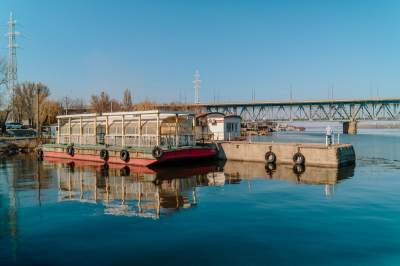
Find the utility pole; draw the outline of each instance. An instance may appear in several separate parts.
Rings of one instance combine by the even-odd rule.
[[[7,85],[10,98],[12,117],[15,121],[14,99],[15,87],[17,83],[17,64],[16,53],[18,46],[16,43],[16,38],[20,33],[15,31],[17,22],[18,21],[14,20],[12,12],[11,11],[8,23],[8,34],[7,32],[8,40],[8,51],[7,74]]]
[[[40,125],[40,105],[39,100],[41,91],[40,86],[36,85],[35,84],[36,88],[37,105],[37,125],[36,123],[37,131],[37,136],[39,139],[41,134]]]
[[[65,103],[65,115],[68,115],[69,101],[69,97],[67,96],[66,95],[64,99]]]
[[[200,75],[198,70],[196,70],[194,76],[193,85],[194,83],[195,97],[195,104],[199,104],[200,102],[200,98],[199,91],[200,93],[201,84]]]

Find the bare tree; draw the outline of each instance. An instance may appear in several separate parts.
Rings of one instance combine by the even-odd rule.
[[[126,89],[124,92],[122,101],[121,106],[122,110],[125,111],[132,111],[133,109],[133,104],[131,92],[129,89]]]
[[[115,112],[122,111],[121,103],[118,101],[114,99],[111,99],[111,103],[109,104],[111,104],[110,109],[111,112]]]
[[[91,98],[91,104],[90,102],[91,107],[95,112],[100,113],[107,112],[111,110],[111,101],[109,95],[104,91],[103,91],[99,94],[101,95],[92,95]]]
[[[47,86],[41,83],[25,82],[20,84],[15,87],[14,92],[14,97],[13,101],[15,108],[14,107],[15,112],[14,116],[15,116],[17,120],[22,121],[23,119],[27,119],[30,126],[32,126],[37,122],[36,116],[38,108],[37,103],[38,99],[40,106],[49,95],[49,90]]]
[[[65,114],[69,114],[72,112],[84,112],[86,108],[85,109],[86,106],[85,101],[81,98],[78,97],[74,98],[68,96],[64,96],[59,102],[61,106],[61,108]]]
[[[49,125],[56,122],[57,121],[56,116],[62,112],[61,104],[59,102],[46,99],[45,99],[41,105],[40,106],[39,117],[41,126],[42,125]]]
[[[150,101],[147,100],[140,102],[134,105],[134,110],[139,111],[143,111],[148,110],[157,109],[157,103]]]
[[[7,65],[5,59],[1,58],[0,59],[0,123],[1,133],[5,133],[6,129],[6,128],[5,124],[8,118],[10,111],[10,107],[8,102],[7,104],[7,99],[6,95],[8,94],[7,81]]]

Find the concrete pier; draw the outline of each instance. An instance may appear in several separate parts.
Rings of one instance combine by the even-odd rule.
[[[220,159],[237,161],[260,162],[266,163],[266,153],[270,151],[276,155],[276,164],[294,164],[294,155],[297,153],[301,153],[304,157],[304,165],[311,166],[338,167],[347,165],[351,165],[355,163],[355,154],[353,146],[349,144],[339,144],[328,146],[324,144],[312,143],[286,143],[264,142],[220,142],[216,144],[219,151],[218,155]]]
[[[343,133],[346,134],[354,135],[357,134],[358,127],[357,126],[358,121],[345,121],[347,122],[343,122]]]

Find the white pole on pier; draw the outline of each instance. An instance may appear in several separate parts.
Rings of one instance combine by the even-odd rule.
[[[60,144],[61,128],[60,126],[61,122],[60,124],[60,120],[61,119],[57,118],[57,144]]]
[[[122,147],[126,146],[125,145],[125,118],[123,114],[122,117],[122,138],[121,143],[122,141]]]
[[[80,117],[80,125],[79,140],[79,144],[82,145],[83,143],[83,139],[82,141],[83,136],[83,132],[82,121],[82,117]]]
[[[159,146],[160,144],[160,115],[158,111],[157,114],[157,136],[156,145]]]
[[[72,143],[71,140],[72,131],[71,124],[71,119],[70,117],[68,123],[69,133],[68,131],[69,137],[69,143],[71,144]]]
[[[139,134],[138,144],[139,148],[141,145],[142,139],[141,141],[142,135],[142,126],[141,119],[141,115],[139,115],[138,122],[138,136]]]

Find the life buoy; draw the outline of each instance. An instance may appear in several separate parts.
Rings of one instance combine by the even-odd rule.
[[[103,160],[107,161],[109,158],[109,154],[107,150],[106,149],[102,149],[100,152],[100,158]]]
[[[154,158],[158,159],[162,157],[163,153],[163,150],[159,147],[157,146],[156,145],[152,151],[152,154]]]
[[[130,155],[128,151],[126,150],[121,150],[120,153],[120,159],[125,162],[128,162],[130,158]]]
[[[304,165],[305,163],[305,158],[303,154],[299,152],[295,153],[297,154],[294,154],[293,158],[293,162],[297,165]]]
[[[276,156],[274,152],[270,151],[268,151],[265,155],[265,159],[267,163],[270,163],[275,164],[276,162]]]
[[[36,152],[37,159],[38,161],[42,161],[43,159],[44,154],[42,149],[38,149]]]
[[[74,147],[72,146],[68,146],[67,149],[67,154],[73,157],[75,152]]]

